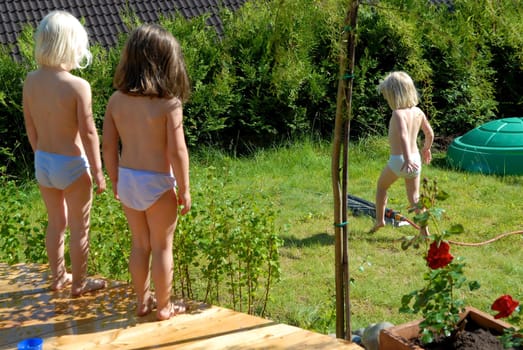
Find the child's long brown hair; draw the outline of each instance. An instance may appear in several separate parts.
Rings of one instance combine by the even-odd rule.
[[[183,102],[188,99],[190,91],[190,85],[181,48],[178,42],[172,34],[158,25],[154,24],[145,24],[132,31],[123,49],[120,61],[117,67],[113,81],[113,87],[125,93],[154,97],[167,98],[176,97]]]

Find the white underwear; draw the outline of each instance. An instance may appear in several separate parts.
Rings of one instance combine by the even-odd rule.
[[[63,190],[70,186],[73,183],[89,169],[88,161],[85,155],[75,156],[70,156],[45,152],[38,149],[35,153],[34,163],[35,169],[35,176],[38,182],[41,186]]]
[[[126,206],[136,210],[143,211],[147,209],[151,206],[167,191],[174,188],[175,184],[175,178],[171,175],[167,173],[163,173],[119,167],[119,175],[118,179],[117,192],[121,202]]]
[[[406,178],[414,178],[418,176],[421,172],[422,165],[421,162],[421,157],[419,153],[411,155],[411,160],[419,167],[411,173],[408,173],[402,170],[401,169],[404,163],[404,159],[403,155],[391,155],[389,159],[387,164],[390,169],[399,177]]]

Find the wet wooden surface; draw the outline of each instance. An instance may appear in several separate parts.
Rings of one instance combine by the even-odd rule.
[[[134,295],[129,285],[124,283],[110,282],[108,288],[76,298],[70,298],[70,291],[54,292],[49,289],[49,272],[47,266],[23,264],[10,266],[0,263],[0,349],[15,349],[18,342],[26,338],[39,337],[44,339],[44,349],[188,349],[201,350],[228,349],[232,350],[249,349],[338,349],[352,350],[363,349],[357,345],[325,335],[312,332],[223,308],[199,303],[190,303],[188,312],[163,322],[155,321],[154,313],[144,317],[135,317]]]

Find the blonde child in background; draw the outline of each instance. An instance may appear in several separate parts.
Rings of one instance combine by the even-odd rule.
[[[415,207],[419,199],[420,175],[422,168],[422,161],[428,165],[432,159],[431,148],[434,138],[433,130],[423,111],[417,107],[418,101],[418,94],[411,78],[406,72],[391,72],[379,85],[379,90],[383,95],[392,110],[392,114],[389,124],[388,136],[390,148],[390,157],[377,182],[376,205],[376,220],[371,232],[375,232],[385,225],[384,217],[387,200],[387,189],[399,178],[404,178],[405,182],[407,197],[411,207]],[[420,153],[417,143],[418,134],[421,129],[424,135],[424,145]]]
[[[157,25],[143,25],[134,30],[130,35],[123,49],[120,61],[115,73],[113,84],[116,90],[108,102],[103,130],[103,156],[116,198],[121,201],[132,235],[132,246],[129,265],[133,285],[137,299],[137,316],[145,316],[157,307],[156,316],[157,320],[165,320],[185,311],[185,306],[171,302],[173,270],[173,237],[177,222],[179,206],[183,206],[180,211],[183,216],[191,209],[191,198],[189,188],[189,157],[184,135],[182,103],[189,97],[190,86],[180,45],[170,33]],[[154,296],[150,288],[150,276],[154,284]]]
[[[71,283],[72,296],[76,296],[105,287],[105,280],[87,279],[87,265],[89,250],[90,213],[92,201],[92,185],[91,172],[97,187],[97,193],[104,191],[106,186],[102,168],[98,136],[92,113],[90,83],[70,73],[72,69],[83,68],[90,63],[91,57],[89,50],[87,33],[79,21],[69,13],[62,11],[55,11],[48,14],[40,23],[35,34],[35,56],[38,69],[27,74],[23,89],[23,107],[26,130],[30,144],[35,154],[35,174],[48,216],[48,224],[46,234],[46,248],[52,275],[51,289],[59,291]],[[70,230],[70,253],[72,273],[66,271],[64,255],[64,236],[68,226]]]

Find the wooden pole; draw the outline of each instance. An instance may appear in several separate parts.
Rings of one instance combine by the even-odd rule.
[[[350,320],[350,292],[349,284],[350,280],[348,256],[347,196],[348,174],[348,156],[352,100],[352,92],[355,56],[357,13],[359,5],[359,0],[352,0],[348,8],[344,23],[344,28],[340,44],[339,67],[339,74],[333,147],[331,170],[334,199],[335,249],[336,310],[336,337],[350,340],[351,335]],[[342,161],[341,178],[340,180],[340,157]]]

